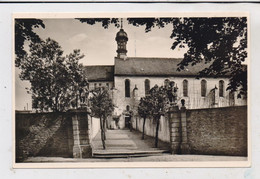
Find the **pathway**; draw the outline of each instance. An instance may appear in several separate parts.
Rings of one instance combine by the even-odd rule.
[[[102,146],[101,136],[99,132],[95,138],[94,138],[92,142],[93,152],[93,156],[96,157],[108,158],[119,157],[129,157],[134,156],[136,157],[156,155],[160,155],[164,153],[169,152],[169,146],[168,144],[161,141],[159,141],[159,146],[158,148],[154,148],[154,139],[153,137],[145,136],[145,140],[141,140],[142,133],[133,130],[131,133],[129,130],[107,130],[106,133],[107,140],[105,141],[106,143],[106,149],[104,150]]]

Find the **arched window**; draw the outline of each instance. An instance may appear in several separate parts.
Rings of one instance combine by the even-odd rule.
[[[145,82],[145,96],[149,95],[150,87],[150,80],[146,79]]]
[[[131,80],[127,79],[125,81],[125,97],[130,97],[130,81]]]
[[[201,83],[201,96],[204,97],[206,96],[207,87],[207,83],[206,80],[202,80]]]
[[[167,87],[169,86],[169,81],[170,83],[169,79],[165,79],[164,82],[164,86]]]
[[[225,81],[221,80],[219,82],[219,97],[224,97],[224,82]]]
[[[183,82],[183,96],[186,97],[188,96],[188,82],[189,81],[185,80]]]
[[[126,111],[130,111],[130,106],[128,104],[126,107]]]

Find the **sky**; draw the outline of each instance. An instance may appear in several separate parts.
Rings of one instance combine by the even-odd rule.
[[[120,29],[111,24],[108,29],[104,29],[100,23],[93,25],[89,25],[86,23],[82,23],[78,20],[74,19],[42,19],[46,27],[44,28],[33,29],[42,39],[46,39],[49,37],[54,40],[57,41],[64,51],[64,54],[69,54],[75,49],[79,49],[85,56],[79,61],[84,65],[114,65],[114,57],[117,56],[116,49],[117,51],[117,45],[115,40],[116,34]],[[154,28],[149,32],[145,34],[145,27],[136,27],[132,25],[129,25],[125,18],[123,21],[123,28],[128,35],[127,50],[127,57],[159,57],[178,58],[182,58],[187,49],[180,49],[170,50],[171,46],[174,40],[170,38],[172,26],[168,25],[163,28]],[[30,87],[30,83],[26,81],[20,81],[19,76],[20,70],[16,68],[15,73],[15,88],[16,102],[15,106],[16,110],[22,110],[27,109],[27,104],[29,111],[31,108],[31,95],[26,92],[25,88]]]

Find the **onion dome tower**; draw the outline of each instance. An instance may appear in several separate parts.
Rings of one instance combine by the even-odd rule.
[[[123,30],[123,26],[122,19],[121,20],[121,27],[119,31],[116,35],[115,41],[116,39],[117,43],[117,57],[120,58],[125,58],[126,56],[127,51],[126,49],[126,45],[128,40],[127,33]]]

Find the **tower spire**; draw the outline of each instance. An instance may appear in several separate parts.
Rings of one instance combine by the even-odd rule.
[[[127,51],[126,46],[128,39],[127,34],[123,29],[123,18],[121,18],[121,27],[119,31],[116,35],[116,39],[115,39],[117,42],[117,57],[120,58],[124,58],[125,60]]]

